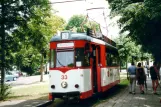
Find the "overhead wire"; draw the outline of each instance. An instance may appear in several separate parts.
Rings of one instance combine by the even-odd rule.
[[[90,19],[98,24],[99,24],[100,31],[101,31],[101,27],[106,29],[107,30],[107,34],[108,34],[107,23],[106,24],[106,19],[105,15],[104,10],[103,10],[103,14],[102,13],[99,15],[103,15],[104,19],[106,26],[107,27],[102,26],[101,24],[96,21],[94,20],[96,19],[91,18],[89,15],[88,11],[91,10],[101,9],[105,9],[104,7],[94,7],[96,8],[92,8],[86,9],[87,14],[81,25],[81,29],[83,30],[83,28],[82,28],[84,23],[89,19]],[[87,2],[87,0],[69,0],[65,1],[62,1],[52,2],[48,4],[57,4],[62,3],[75,2],[83,1]],[[91,26],[91,23],[90,24]]]
[[[63,1],[55,2],[48,3],[51,4],[55,4],[62,3],[73,2],[84,1],[86,0],[71,0],[67,1]]]

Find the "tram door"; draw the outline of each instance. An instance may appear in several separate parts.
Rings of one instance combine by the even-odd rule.
[[[100,52],[100,48],[98,46],[94,45],[92,45],[92,57],[91,57],[93,61],[92,62],[92,72],[93,76],[92,74],[93,78],[93,87],[94,93],[98,92],[98,78],[97,77],[98,71],[96,70],[98,70],[97,66],[98,68],[98,61],[100,60],[99,57],[100,59],[100,54],[98,53],[100,53],[99,50]]]

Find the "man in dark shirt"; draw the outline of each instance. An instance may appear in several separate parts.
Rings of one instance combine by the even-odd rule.
[[[155,62],[154,61],[153,66],[150,67],[150,72],[152,83],[153,90],[154,92],[152,93],[157,94],[156,89],[157,91],[157,88],[159,85],[158,81],[159,77],[158,79],[159,74],[158,76],[159,72],[157,68],[157,63]]]

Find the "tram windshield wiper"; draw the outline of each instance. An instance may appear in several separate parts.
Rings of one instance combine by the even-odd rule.
[[[65,67],[58,59],[57,57],[57,59],[58,63],[63,67]]]

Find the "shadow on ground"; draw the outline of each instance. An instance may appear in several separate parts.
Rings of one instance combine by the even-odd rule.
[[[0,107],[35,107],[40,104],[42,104],[48,101],[47,93],[46,95],[42,94],[43,95],[39,95],[44,97],[34,98],[36,96],[25,96],[27,95],[22,96],[18,96],[10,97],[10,99],[6,101],[2,102],[1,100],[0,104]]]

